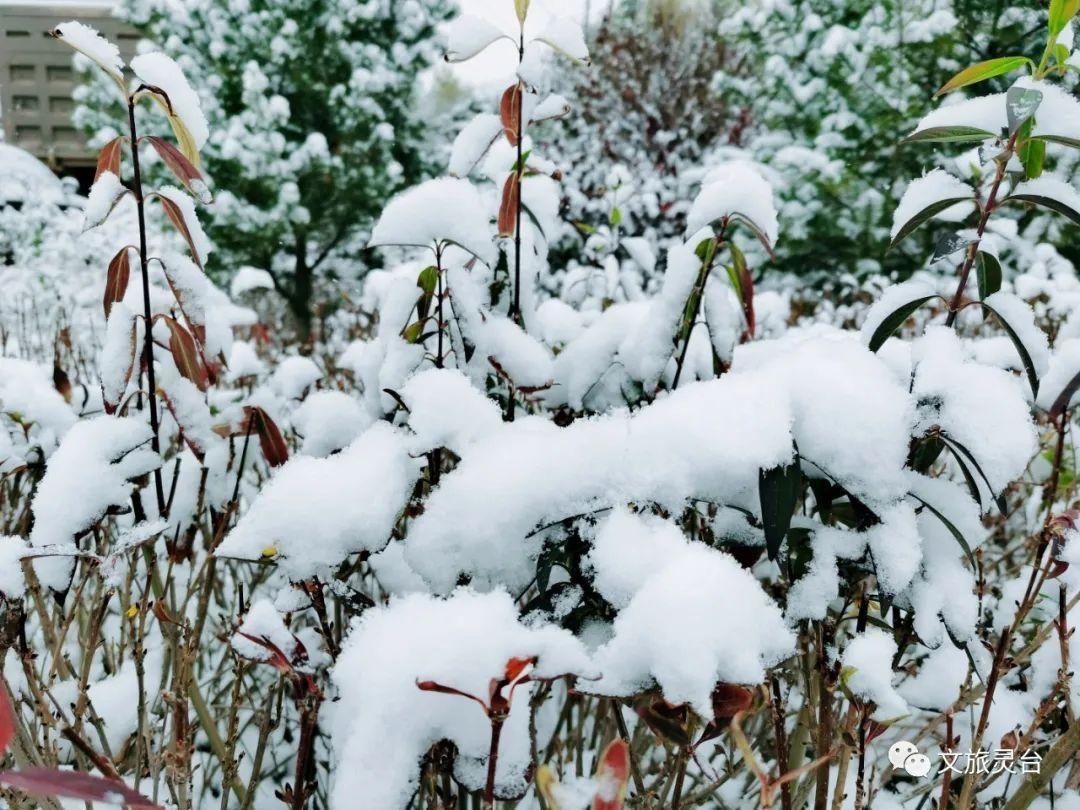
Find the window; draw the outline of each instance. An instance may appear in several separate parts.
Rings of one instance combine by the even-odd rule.
[[[54,113],[67,114],[73,111],[74,107],[74,102],[70,97],[62,96],[53,96],[49,98],[49,112]]]
[[[32,65],[14,64],[10,66],[10,77],[12,81],[33,81],[35,78],[35,67]]]
[[[52,131],[55,141],[71,144],[79,142],[76,131],[73,127],[63,126],[53,127]]]
[[[73,73],[71,66],[50,65],[46,67],[47,79],[51,82],[72,81]]]
[[[8,30],[5,35],[9,38],[28,38],[30,35],[30,31],[20,30]]]
[[[39,126],[21,125],[15,127],[15,135],[16,141],[22,144],[37,144],[41,143],[41,129]]]
[[[12,96],[12,106],[15,111],[29,112],[38,110],[40,106],[39,100],[37,96],[17,95]]]

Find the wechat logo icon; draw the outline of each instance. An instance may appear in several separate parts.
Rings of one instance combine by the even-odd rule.
[[[926,755],[922,754],[914,744],[906,741],[898,741],[891,746],[888,753],[889,760],[893,767],[899,770],[903,770],[910,775],[919,778],[926,776],[931,770],[931,761]]]

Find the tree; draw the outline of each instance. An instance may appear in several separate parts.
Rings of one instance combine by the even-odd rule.
[[[426,171],[424,125],[413,113],[416,77],[439,53],[432,37],[449,10],[445,0],[423,0],[360,2],[353,0],[195,0],[179,5],[169,0],[122,0],[120,13],[144,35],[172,52],[189,75],[196,76],[212,134],[203,155],[206,170],[220,192],[208,213],[208,231],[221,253],[216,272],[225,276],[246,265],[268,270],[303,334],[309,334],[320,283],[363,275],[374,257],[364,251],[371,222],[386,198],[420,179]],[[100,141],[113,134],[109,123],[116,110],[99,104],[109,89],[97,82],[82,90],[77,121]]]
[[[932,244],[930,234],[885,255],[893,209],[909,180],[921,173],[926,152],[899,144],[925,111],[925,87],[937,87],[960,67],[988,58],[985,54],[1026,52],[1043,25],[1037,5],[951,0],[782,0],[775,3],[750,3],[724,19],[719,34],[750,68],[742,73],[718,74],[715,88],[719,96],[745,116],[748,126],[738,142],[752,159],[769,168],[781,198],[782,216],[790,224],[778,251],[778,269],[802,275],[879,272],[909,274],[922,263]],[[997,90],[1008,85],[998,80]]]

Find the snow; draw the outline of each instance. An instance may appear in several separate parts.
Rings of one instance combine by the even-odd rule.
[[[286,626],[280,614],[269,599],[258,599],[251,604],[247,613],[230,639],[231,646],[241,657],[255,661],[268,661],[272,651],[244,636],[267,641],[276,647],[291,661],[296,648],[296,639]]]
[[[481,162],[494,142],[503,132],[502,120],[498,115],[485,113],[478,115],[463,128],[453,143],[448,169],[449,174],[461,178],[467,177]]]
[[[206,262],[213,247],[211,242],[200,224],[192,198],[179,188],[170,186],[158,189],[157,193],[174,204],[179,210],[185,226],[191,238],[191,248],[193,252],[193,257],[200,267],[205,266]]]
[[[198,96],[179,66],[172,58],[162,52],[152,52],[139,55],[132,59],[131,66],[136,75],[143,83],[163,91],[167,96],[173,114],[181,120],[193,139],[197,149],[201,149],[209,138],[209,127]]]
[[[103,400],[109,408],[116,408],[123,399],[142,343],[138,340],[142,322],[136,320],[135,314],[122,302],[113,303],[106,325],[105,336],[99,358],[100,377]]]
[[[615,608],[623,610],[648,579],[672,559],[685,551],[688,541],[678,528],[669,521],[653,515],[637,515],[620,505],[598,525],[588,559],[592,572],[593,583],[599,593]]]
[[[124,64],[117,46],[101,36],[97,30],[80,22],[74,20],[56,25],[54,33],[72,47],[98,64],[123,86],[125,83],[123,77]]]
[[[941,169],[935,169],[922,177],[911,182],[905,191],[895,211],[890,236],[894,242],[904,228],[917,216],[930,207],[949,201],[955,202],[975,199],[975,192],[969,185]]]
[[[235,299],[243,295],[260,289],[273,290],[274,286],[273,277],[265,270],[249,266],[243,266],[233,275],[229,289],[230,296]]]
[[[160,466],[160,458],[149,449],[150,429],[141,419],[100,416],[74,424],[49,460],[32,502],[34,521],[29,540],[34,547],[74,547],[74,538],[102,518],[110,506],[126,505],[133,489],[131,479],[147,473]],[[72,564],[68,560],[57,558],[36,561],[35,570],[45,586],[60,590],[67,588]]]
[[[873,719],[882,722],[899,718],[909,713],[908,705],[893,686],[892,659],[898,649],[891,635],[876,628],[868,628],[849,642],[843,653],[841,675],[852,693],[874,703]]]
[[[215,552],[220,557],[260,560],[268,548],[274,548],[278,567],[295,580],[302,580],[336,566],[350,555],[362,551],[378,551],[386,545],[397,518],[407,502],[420,467],[409,455],[406,436],[383,422],[373,426],[340,453],[327,458],[293,457],[271,478]]]
[[[266,365],[259,357],[251,343],[243,341],[235,341],[232,346],[228,358],[228,376],[231,382],[250,377],[259,377],[266,371]]]
[[[495,263],[496,253],[493,240],[494,235],[485,204],[477,189],[465,179],[442,178],[425,182],[394,197],[386,206],[372,234],[371,246],[403,246],[426,247],[439,252],[446,244],[457,244],[491,266]]]
[[[84,223],[83,230],[89,230],[102,224],[108,217],[119,200],[127,191],[117,176],[110,171],[105,171],[96,179],[91,188],[84,210]]]
[[[565,97],[558,94],[552,94],[536,105],[530,115],[530,123],[537,123],[564,117],[572,112],[572,107]]]
[[[1049,360],[1047,373],[1042,377],[1037,405],[1044,410],[1049,410],[1070,383],[1080,372],[1080,339],[1071,338],[1064,340],[1059,340]],[[1077,401],[1075,392],[1066,405],[1070,407]]]
[[[447,448],[460,455],[487,436],[501,424],[501,416],[498,406],[474,387],[466,376],[457,370],[430,369],[413,376],[402,389],[400,393],[409,410],[408,426],[415,433],[419,452],[440,448]]]
[[[371,425],[372,419],[357,400],[340,391],[318,391],[308,396],[292,415],[292,422],[295,430],[303,439],[302,454],[318,457],[324,457],[343,449],[350,444]]]
[[[323,377],[322,372],[312,359],[308,357],[297,355],[293,355],[281,359],[271,376],[270,385],[273,391],[281,397],[287,400],[300,400],[310,388]]]
[[[329,726],[335,757],[331,804],[403,810],[417,785],[420,761],[430,746],[442,739],[450,739],[457,748],[455,776],[476,788],[475,773],[484,774],[490,741],[490,723],[481,706],[461,696],[419,690],[416,683],[428,680],[487,700],[491,680],[501,678],[510,659],[536,657],[534,677],[553,678],[572,673],[590,676],[594,670],[581,643],[569,631],[546,625],[527,627],[519,623],[515,603],[504,591],[480,594],[462,588],[444,600],[419,593],[391,600],[389,606],[368,610],[354,627],[331,675],[340,695]],[[530,763],[529,700],[534,685],[525,683],[516,689],[507,721],[503,724],[496,775],[500,791],[513,792],[525,788],[525,772]]]
[[[741,162],[733,162],[719,167],[708,174],[703,183],[701,191],[693,203],[687,216],[687,232],[688,236],[725,218],[737,216],[747,219],[760,231],[771,245],[775,245],[779,236],[779,226],[771,186],[752,165]]]
[[[630,696],[645,690],[654,679],[671,705],[689,703],[701,717],[712,717],[711,694],[717,682],[757,684],[765,680],[765,670],[794,653],[795,636],[786,626],[779,610],[754,577],[730,556],[699,544],[691,544],[665,556],[661,564],[651,570],[615,621],[613,638],[596,653],[596,665],[603,674],[600,680],[582,688],[602,694]]]
[[[0,595],[9,600],[19,600],[23,597],[25,590],[25,582],[21,560],[27,554],[27,543],[21,537],[5,535],[0,535]]]

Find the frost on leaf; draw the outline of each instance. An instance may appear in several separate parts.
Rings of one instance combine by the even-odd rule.
[[[334,805],[397,809],[405,808],[419,781],[421,760],[430,747],[444,738],[456,744],[455,778],[473,789],[482,788],[491,736],[490,720],[476,703],[459,696],[417,689],[417,682],[431,682],[471,695],[487,697],[492,679],[502,678],[509,660],[536,658],[532,677],[543,679],[578,674],[590,677],[595,674],[582,643],[567,631],[550,625],[521,625],[514,601],[503,590],[485,594],[459,589],[446,600],[418,594],[391,600],[389,606],[369,610],[355,626],[331,675],[342,696],[330,730],[337,761],[331,794]],[[496,774],[497,795],[520,795],[527,788],[526,773],[530,765],[529,700],[534,684],[519,685],[502,730]]]

